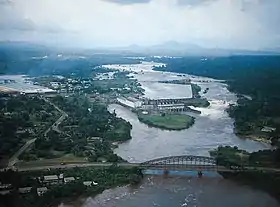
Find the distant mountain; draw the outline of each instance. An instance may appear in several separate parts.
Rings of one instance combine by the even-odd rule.
[[[233,49],[211,48],[204,48],[194,44],[186,43],[180,43],[176,41],[168,41],[168,42],[161,44],[146,47],[137,45],[131,45],[127,47],[122,47],[110,49],[107,49],[107,51],[110,51],[126,53],[132,53],[144,55],[170,56],[221,56],[244,55],[271,55],[280,54],[280,52],[272,50],[260,51],[241,50]]]
[[[49,48],[43,45],[35,44],[27,42],[21,41],[0,41],[0,49],[11,50],[18,49],[22,51],[29,51],[33,50],[35,51],[44,50],[45,52]]]
[[[204,49],[198,46],[198,45],[186,43],[179,43],[175,41],[168,41],[168,42],[161,44],[151,46],[147,46],[131,45],[127,47],[121,47],[112,49],[115,51],[119,51],[127,53],[135,53],[145,55],[163,55],[161,56],[168,55],[174,55],[172,56],[179,55],[183,55],[195,53],[196,54],[200,52],[200,51]]]
[[[41,53],[41,56],[49,55],[55,51],[59,53],[63,52],[65,54],[81,54],[85,55],[102,54],[128,55],[143,56],[216,56],[214,57],[221,56],[244,55],[280,55],[280,48],[268,49],[264,51],[237,50],[235,49],[211,48],[204,48],[195,44],[187,43],[182,43],[175,41],[169,41],[162,44],[155,45],[151,46],[142,46],[135,44],[125,47],[102,47],[90,49],[76,48],[52,48],[45,46],[36,44],[32,44],[27,42],[0,42],[0,53],[3,48],[6,52],[10,50],[17,50],[25,53],[27,52],[31,54],[34,52]]]

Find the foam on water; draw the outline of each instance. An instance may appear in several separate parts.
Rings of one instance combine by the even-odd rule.
[[[225,109],[228,107],[229,103],[224,101],[218,100],[209,100],[210,104],[210,106],[206,108],[199,107],[189,106],[190,108],[201,112],[200,116],[210,117],[208,118],[212,119],[216,120],[227,116],[227,112],[226,114]]]

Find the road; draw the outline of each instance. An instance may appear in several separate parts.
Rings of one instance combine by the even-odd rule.
[[[59,133],[61,133],[63,132],[59,130],[58,127],[64,120],[64,119],[68,117],[68,115],[64,112],[51,127],[50,127],[44,132],[44,136],[46,137],[49,131],[52,130],[53,130]]]
[[[49,101],[49,100],[44,97],[42,97],[42,99],[51,105],[62,114],[60,118],[58,119],[57,120],[52,126],[45,131],[44,136],[48,135],[47,134],[51,129],[59,133],[61,133],[63,132],[59,130],[58,127],[64,120],[64,119],[68,117],[67,113],[62,110],[57,106],[53,103]]]
[[[37,138],[33,138],[35,139],[28,140],[14,155],[9,159],[8,167],[10,167],[14,166],[17,161],[18,161],[18,157],[31,145],[35,142]]]
[[[66,117],[67,119],[68,115],[62,110],[45,98],[43,97],[44,98],[40,97],[44,100],[50,104],[59,111],[62,115],[57,119],[55,123],[51,126],[44,132],[44,136],[48,135],[47,134],[51,129],[56,131],[60,133],[62,132],[58,129],[58,127]],[[9,159],[8,166],[9,168],[13,167],[18,160],[18,157],[27,149],[38,139],[36,138],[29,140]]]
[[[164,169],[180,171],[212,171],[227,172],[248,171],[254,172],[255,171],[259,171],[276,173],[280,173],[280,169],[276,168],[253,167],[246,167],[245,169],[241,170],[236,170],[224,167],[225,166],[205,165],[189,165],[185,166],[176,164],[169,164],[168,166],[164,165],[149,166],[143,165],[140,163],[117,163],[118,166],[127,168],[138,167],[145,169],[158,170],[164,170]],[[20,171],[34,171],[39,170],[60,169],[74,168],[76,167],[80,168],[89,167],[103,168],[107,168],[115,164],[116,163],[102,163],[98,162],[100,163],[90,163],[68,164],[59,164],[40,166],[34,166],[30,167],[30,166],[27,167],[21,166],[17,168],[14,167],[15,170]]]

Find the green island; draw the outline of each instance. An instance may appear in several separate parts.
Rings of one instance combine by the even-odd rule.
[[[148,125],[148,126],[160,128],[170,130],[181,130],[186,129],[190,127],[194,124],[195,119],[192,117],[188,115],[180,114],[169,114],[165,113],[157,114],[146,114],[138,113],[138,119],[142,122]]]

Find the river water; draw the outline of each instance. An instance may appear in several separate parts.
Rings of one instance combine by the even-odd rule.
[[[108,107],[109,111],[115,111],[117,115],[128,121],[132,124],[132,139],[127,142],[120,144],[115,151],[118,155],[130,162],[141,162],[158,157],[174,155],[198,155],[209,156],[209,150],[221,145],[237,146],[250,152],[268,148],[270,147],[265,144],[246,139],[241,139],[236,136],[233,131],[233,121],[225,111],[229,103],[235,103],[237,99],[235,95],[231,93],[227,90],[226,85],[219,81],[207,78],[190,76],[183,77],[174,73],[152,71],[152,67],[156,63],[146,63],[148,62],[137,65],[112,65],[108,67],[134,71],[138,73],[133,75],[145,88],[149,88],[149,84],[155,84],[154,81],[179,79],[187,77],[202,87],[202,92],[205,88],[209,88],[209,92],[201,95],[208,99],[211,104],[208,108],[194,108],[202,113],[193,115],[196,119],[195,123],[191,128],[180,131],[169,131],[149,127],[144,124],[139,122],[136,115],[126,108],[122,106],[114,104]],[[115,206],[126,207],[144,207],[155,206],[170,207],[174,206],[207,207],[237,206],[242,207],[270,207],[279,206],[275,199],[263,192],[224,179],[217,175],[208,177],[206,176],[201,179],[191,176],[176,177],[164,179],[162,176],[150,176],[145,179],[140,187],[136,188],[124,187],[108,190],[94,198],[87,198],[81,206],[88,207],[111,207]],[[175,88],[177,87],[165,89],[163,83],[160,87],[152,87],[155,88],[161,88],[153,93],[163,93],[167,90],[172,90],[173,95],[181,96],[184,91]],[[170,95],[170,91],[166,92]]]
[[[169,94],[173,93],[173,96],[177,96],[181,97],[186,92],[181,90],[180,85],[172,85],[173,87],[166,87],[166,84],[158,83],[154,81],[171,80],[185,78],[191,78],[193,83],[200,85],[202,90],[209,88],[207,94],[200,94],[209,100],[210,104],[209,108],[194,108],[202,113],[199,115],[192,115],[196,118],[195,123],[191,128],[180,131],[170,131],[149,127],[138,120],[137,116],[128,109],[122,106],[114,104],[108,107],[109,111],[115,111],[118,116],[128,121],[132,124],[132,132],[131,130],[132,139],[129,141],[120,145],[115,151],[118,155],[130,162],[140,162],[162,156],[179,155],[198,155],[209,156],[209,150],[215,148],[220,145],[224,145],[237,146],[248,151],[254,151],[270,147],[262,143],[246,139],[241,139],[236,136],[233,131],[233,121],[225,111],[229,103],[235,103],[237,99],[235,95],[227,90],[226,85],[219,81],[207,78],[190,76],[182,77],[174,73],[161,72],[150,70],[155,63],[145,63],[141,65],[122,65],[121,69],[131,70],[139,73],[135,76],[146,89],[151,85],[150,89],[154,93],[162,94],[163,93]],[[118,68],[121,66],[110,66],[114,68]],[[156,83],[160,87],[153,87]]]

